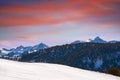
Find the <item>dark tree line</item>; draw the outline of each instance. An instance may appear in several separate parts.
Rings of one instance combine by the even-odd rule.
[[[78,44],[68,44],[60,46],[56,46],[49,48],[45,49],[29,54],[23,55],[20,60],[20,61],[29,62],[37,62],[50,63],[61,64],[70,66],[84,69],[96,71],[104,72],[108,70],[108,69],[112,67],[116,67],[116,68],[120,69],[120,43],[113,43],[115,44],[111,43],[82,43]]]

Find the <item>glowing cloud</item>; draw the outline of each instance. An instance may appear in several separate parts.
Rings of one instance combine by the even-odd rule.
[[[102,21],[111,23],[110,19],[111,20],[113,20],[112,22],[116,24],[116,23],[119,24],[118,22],[120,21],[120,15],[119,7],[120,1],[118,0],[86,0],[66,0],[60,1],[58,0],[58,2],[55,0],[48,2],[50,1],[37,2],[31,1],[28,3],[16,0],[17,1],[13,0],[13,4],[11,0],[11,2],[10,5],[5,5],[1,6],[0,9],[0,26],[8,26],[25,25],[50,25],[57,24],[70,21],[79,21],[77,22],[84,20],[91,20],[91,18],[97,18],[98,21],[99,19],[99,17],[103,17]],[[105,19],[109,17],[109,19],[109,21],[105,20]],[[19,5],[15,5],[15,3],[19,3]],[[23,4],[27,3],[26,4],[26,5]],[[112,16],[114,17],[110,18]],[[5,4],[5,2],[3,3]]]

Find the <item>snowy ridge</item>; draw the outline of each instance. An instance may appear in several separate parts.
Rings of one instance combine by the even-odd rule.
[[[40,43],[40,44],[33,46],[29,46],[25,47],[21,45],[16,48],[10,49],[9,50],[5,48],[0,49],[0,55],[14,56],[20,56],[24,54],[31,53],[32,53],[39,50],[44,49],[49,47],[45,44],[44,43]]]
[[[120,77],[118,77],[106,74],[95,72],[79,69],[66,66],[54,64],[38,63],[25,63],[17,62],[6,60],[0,59],[0,79],[3,80],[120,80]]]
[[[115,43],[120,42],[120,41],[115,40],[107,41],[98,36],[93,39],[90,39],[86,41],[78,40],[75,41],[70,44],[76,44],[88,42],[95,43]]]
[[[73,42],[70,44],[75,44],[84,43],[86,42],[84,41],[77,40]]]

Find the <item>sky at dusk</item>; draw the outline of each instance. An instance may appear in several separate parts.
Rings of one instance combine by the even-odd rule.
[[[0,0],[0,48],[4,47],[9,48],[15,47],[20,45],[29,46],[37,44],[41,42],[45,43],[50,46],[56,45],[59,44],[64,44],[69,43],[76,40],[86,40],[90,38],[95,38],[93,37],[99,36],[107,40],[120,40],[120,0]]]

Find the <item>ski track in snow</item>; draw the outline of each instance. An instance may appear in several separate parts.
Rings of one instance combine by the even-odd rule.
[[[0,60],[0,80],[120,80],[120,77],[117,77],[115,76],[102,73],[90,71],[74,68],[66,66],[54,64],[40,63],[25,63],[12,61],[1,59]]]

